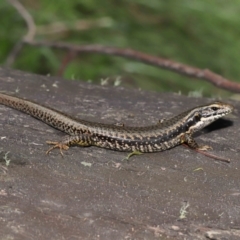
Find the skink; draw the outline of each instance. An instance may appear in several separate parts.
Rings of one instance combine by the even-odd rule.
[[[30,115],[31,116],[38,119],[54,128],[55,128],[69,135],[59,142],[48,141],[47,143],[54,145],[47,151],[47,153],[55,148],[59,148],[62,154],[62,150],[67,150],[71,145],[90,146],[95,146],[120,151],[129,151],[150,152],[163,151],[174,147],[183,143],[185,143],[192,148],[206,150],[209,146],[204,146],[200,147],[192,137],[193,133],[203,128],[218,119],[233,111],[233,106],[220,102],[216,102],[196,107],[171,118],[163,120],[154,125],[143,127],[138,127],[120,126],[109,124],[99,123],[76,119],[58,111],[53,109],[28,100],[6,94],[0,93],[0,104],[2,104]]]

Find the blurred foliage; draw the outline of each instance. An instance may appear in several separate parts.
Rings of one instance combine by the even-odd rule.
[[[99,44],[124,48],[129,48],[177,61],[204,69],[207,68],[229,79],[237,81],[240,71],[239,65],[240,33],[240,0],[225,1],[221,0],[184,0],[180,1],[172,0],[121,0],[103,0],[99,1],[87,0],[74,0],[70,1],[62,0],[55,1],[43,0],[22,0],[21,2],[33,17],[37,27],[44,27],[36,37],[36,40],[59,41],[77,44]],[[114,80],[121,77],[122,85],[158,91],[168,91],[181,92],[186,94],[191,91],[200,91],[206,96],[222,96],[228,94],[224,91],[216,88],[207,83],[151,66],[134,61],[122,58],[89,53],[85,53],[74,57],[64,69],[63,76],[69,79],[76,79],[89,80],[100,83],[100,79],[107,78]],[[36,47],[24,46],[12,67],[35,73],[57,75],[64,61],[70,56],[63,50],[50,49],[45,47]],[[0,45],[0,59],[1,65],[5,62],[8,55],[13,47],[27,31],[25,22],[13,7],[6,1],[0,1],[1,20]],[[68,30],[55,33],[47,33],[46,25],[64,23]],[[86,28],[79,30],[75,28],[76,21],[82,21],[79,27]]]

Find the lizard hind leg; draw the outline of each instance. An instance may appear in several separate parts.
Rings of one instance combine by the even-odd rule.
[[[68,136],[67,136],[60,141],[59,142],[55,141],[46,141],[47,144],[53,145],[52,147],[47,150],[46,154],[48,154],[54,149],[59,148],[61,154],[63,157],[63,150],[68,150],[70,146],[74,145],[78,145],[84,147],[92,145],[90,140],[87,136],[83,134],[84,135]]]
[[[53,149],[58,148],[59,148],[61,154],[63,157],[63,151],[61,150],[68,150],[69,148],[70,147],[66,144],[62,142],[50,141],[46,141],[47,144],[53,145],[53,146],[49,148],[46,152],[46,154],[49,154]]]

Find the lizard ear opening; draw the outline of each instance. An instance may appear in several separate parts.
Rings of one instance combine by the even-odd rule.
[[[194,117],[194,119],[196,122],[201,120],[201,115],[198,113],[196,113]]]

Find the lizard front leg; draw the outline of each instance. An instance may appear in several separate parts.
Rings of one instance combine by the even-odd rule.
[[[204,151],[209,150],[213,149],[212,148],[212,147],[207,145],[199,146],[197,142],[194,139],[191,134],[189,134],[185,133],[182,137],[181,139],[182,143],[185,143],[191,148]]]

